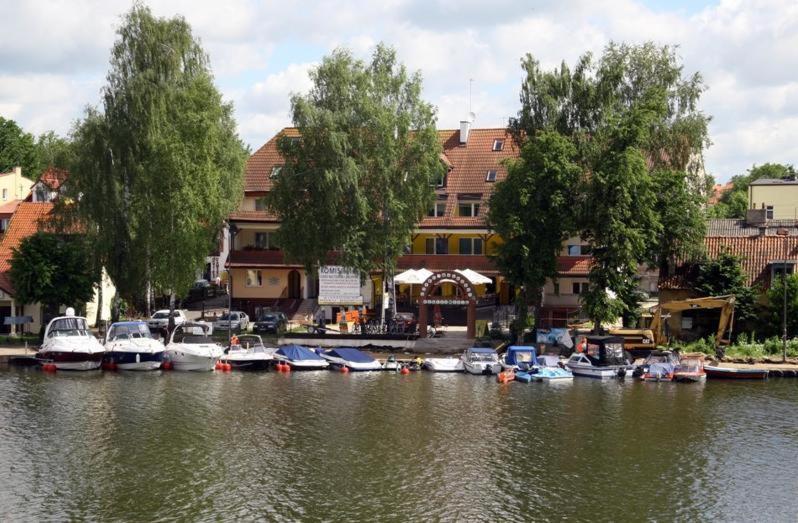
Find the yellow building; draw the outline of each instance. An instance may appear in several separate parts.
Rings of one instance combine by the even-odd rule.
[[[0,205],[16,200],[22,200],[27,197],[34,183],[32,180],[22,175],[21,167],[16,167],[10,171],[5,173],[0,173]]]
[[[763,219],[768,220],[798,220],[798,180],[792,179],[767,179],[763,178],[750,183],[748,191],[748,208],[764,214]]]

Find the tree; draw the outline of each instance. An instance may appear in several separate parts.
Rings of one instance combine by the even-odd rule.
[[[732,187],[722,194],[718,202],[709,208],[708,215],[715,218],[729,218],[744,219],[748,205],[748,188],[751,182],[762,178],[779,179],[791,178],[796,176],[796,172],[793,166],[775,163],[766,163],[760,166],[753,165],[746,174],[733,176],[731,180]]]
[[[32,135],[23,131],[15,121],[0,117],[0,172],[7,172],[17,166],[21,167],[23,176],[34,178],[40,173],[40,163],[37,149]]]
[[[100,281],[97,277],[98,272],[92,263],[87,263],[91,258],[91,249],[84,237],[76,235],[62,235],[45,232],[40,232],[22,240],[18,248],[13,249],[11,261],[10,278],[15,291],[14,297],[17,302],[26,304],[41,303],[49,310],[57,310],[62,304],[80,308],[93,298],[94,286]]]
[[[712,296],[735,295],[735,322],[742,324],[753,322],[757,319],[755,300],[756,291],[747,285],[747,277],[742,267],[740,258],[728,252],[723,252],[713,259],[705,259],[696,264],[690,283],[692,289],[701,296]]]
[[[539,326],[539,309],[542,297],[542,289],[547,279],[557,277],[557,260],[562,244],[576,229],[574,206],[574,188],[579,185],[582,171],[575,161],[576,149],[570,141],[555,131],[540,131],[534,138],[527,141],[521,151],[519,159],[508,163],[508,174],[506,179],[497,183],[490,200],[488,222],[491,228],[503,238],[494,257],[498,267],[511,283],[522,289],[523,312],[529,304],[535,305],[535,324]]]
[[[111,66],[103,92],[103,111],[90,109],[75,130],[76,163],[70,179],[70,190],[78,199],[74,215],[96,239],[96,256],[104,265],[123,297],[136,297],[151,286],[170,295],[170,309],[174,308],[175,295],[187,290],[215,241],[226,217],[236,208],[240,199],[246,150],[236,134],[232,105],[223,101],[209,70],[208,58],[184,18],[155,18],[148,8],[137,3],[124,18],[111,54]]]
[[[53,131],[49,131],[40,135],[36,141],[36,148],[40,166],[41,170],[51,166],[57,168],[69,170],[75,160],[72,145],[69,139],[59,136]]]
[[[787,331],[788,337],[795,337],[798,333],[798,275],[793,274],[788,276],[786,279],[781,277],[775,278],[767,292],[767,302],[763,317],[763,326],[768,334],[781,335],[784,310],[784,288],[786,284],[787,304],[786,314],[787,322]]]
[[[309,272],[327,259],[328,253],[336,252],[340,263],[366,273],[378,267],[383,270],[383,286],[395,269],[396,259],[403,251],[416,224],[432,204],[433,193],[431,182],[443,173],[444,167],[439,158],[441,147],[437,138],[434,107],[421,99],[422,80],[419,73],[409,74],[398,61],[394,50],[379,44],[368,64],[355,59],[348,50],[337,50],[310,73],[314,86],[307,95],[294,95],[291,100],[293,124],[298,128],[301,138],[282,137],[279,147],[285,163],[276,179],[268,198],[269,206],[280,216],[281,224],[277,236],[287,258],[302,263]]]
[[[583,55],[572,70],[565,63],[551,72],[542,71],[534,57],[527,55],[521,63],[527,74],[521,88],[521,109],[517,117],[510,120],[509,129],[520,144],[544,129],[556,131],[571,140],[577,150],[577,161],[585,174],[576,199],[581,212],[577,218],[582,235],[593,247],[594,261],[590,274],[590,289],[583,296],[583,304],[598,328],[600,321],[611,320],[635,307],[639,294],[633,289],[639,263],[661,264],[685,252],[694,252],[701,244],[703,229],[701,207],[706,186],[702,173],[702,151],[709,143],[707,131],[709,119],[696,108],[704,86],[699,74],[685,77],[675,48],[648,43],[638,46],[610,43],[596,63],[590,54]],[[681,235],[675,240],[666,226],[676,228]],[[664,186],[666,194],[658,193]]]

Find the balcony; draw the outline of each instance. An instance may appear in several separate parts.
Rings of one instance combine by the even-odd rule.
[[[228,257],[228,265],[235,268],[264,267],[290,267],[299,268],[300,264],[291,264],[287,265],[284,260],[284,256],[282,250],[269,250],[248,249],[244,250],[237,250],[231,251]]]
[[[402,271],[409,269],[416,269],[425,268],[432,271],[463,269],[470,269],[482,273],[496,273],[497,269],[494,264],[487,256],[481,255],[465,255],[451,254],[445,255],[423,254],[407,254],[398,258],[397,268]]]

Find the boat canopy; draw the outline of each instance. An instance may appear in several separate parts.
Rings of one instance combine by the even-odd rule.
[[[623,343],[624,339],[619,336],[586,336],[587,348],[587,354],[595,365],[603,366],[620,365],[624,365],[628,363],[624,355]]]
[[[487,347],[472,347],[468,349],[469,352],[481,354],[494,354],[495,350],[491,348]]]
[[[320,356],[313,351],[303,346],[295,344],[292,344],[279,348],[276,352],[281,355],[290,360],[295,361],[324,360]]]
[[[363,352],[355,348],[338,348],[330,350],[327,354],[333,357],[337,357],[347,361],[358,363],[370,363],[376,360],[364,352]]]
[[[152,338],[151,333],[146,322],[142,321],[127,321],[125,322],[119,322],[112,324],[108,331],[107,340],[141,338]]]
[[[506,363],[510,365],[518,365],[522,363],[534,365],[537,364],[537,359],[536,348],[529,346],[510,346],[507,350],[505,357]]]

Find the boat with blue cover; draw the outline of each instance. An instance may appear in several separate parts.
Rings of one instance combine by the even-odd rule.
[[[355,348],[338,348],[325,351],[320,351],[318,355],[330,362],[333,367],[338,368],[345,367],[352,371],[370,371],[383,370],[383,365],[368,354]]]
[[[329,368],[329,362],[320,356],[314,351],[306,347],[295,344],[291,344],[279,348],[274,354],[275,359],[289,365],[294,370],[317,370]]]
[[[146,321],[127,321],[113,323],[107,331],[104,344],[106,352],[103,361],[114,364],[119,370],[155,370],[161,367],[165,348],[160,341],[153,339]]]
[[[538,365],[536,351],[535,347],[529,346],[510,346],[507,349],[501,361],[502,368],[506,370],[525,371],[532,369]]]

